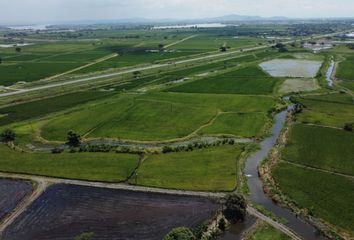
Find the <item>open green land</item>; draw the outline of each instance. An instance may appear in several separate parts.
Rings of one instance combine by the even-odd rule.
[[[0,145],[0,171],[38,175],[54,177],[77,179],[97,181],[118,182],[125,180],[133,171],[137,167],[139,157],[136,155],[112,153],[63,153],[59,154],[43,153],[23,153],[9,149],[6,145]]]
[[[336,127],[341,128],[347,123],[354,121],[354,102],[351,96],[343,94],[328,94],[330,95],[316,96],[310,96],[302,98],[297,98],[298,101],[305,106],[303,113],[297,115],[298,121],[305,123],[311,123],[316,124]]]
[[[246,137],[259,137],[265,134],[265,123],[270,121],[268,117],[263,113],[225,113],[220,115],[219,115],[213,123],[213,124],[202,129],[199,133],[204,134],[211,135],[215,134],[230,135]]]
[[[70,129],[88,137],[99,138],[99,137],[141,140],[165,140],[187,136],[209,122],[216,116],[219,111],[236,112],[267,112],[274,104],[274,99],[270,97],[240,96],[228,95],[195,94],[156,93],[136,95],[128,94],[118,95],[107,100],[102,103],[88,105],[79,109],[60,115],[54,119],[49,121],[41,130],[43,137],[49,140],[56,140],[63,141],[67,133]]]
[[[258,225],[258,226],[252,231],[250,235],[246,237],[246,240],[288,240],[292,239],[285,234],[269,225],[263,222],[259,224]]]
[[[215,191],[232,191],[236,186],[237,168],[238,158],[242,151],[241,146],[235,145],[228,145],[215,148],[203,149],[196,150],[189,152],[183,152],[153,155],[148,157],[139,168],[136,179],[132,178],[130,182],[146,186],[192,190]]]
[[[339,63],[336,73],[336,77],[343,80],[354,80],[354,56],[347,56],[345,60]]]
[[[272,94],[276,85],[280,80],[271,77],[264,72],[259,68],[255,66],[252,66],[239,69],[222,74],[205,78],[203,79],[190,82],[168,89],[168,91],[175,92],[200,93],[207,93],[230,94]]]
[[[273,172],[273,175],[282,192],[291,198],[298,206],[309,209],[311,213],[316,217],[323,219],[337,227],[350,233],[350,234],[354,234],[354,224],[353,226],[354,212],[350,210],[354,208],[354,184],[353,179],[328,173],[323,172],[316,170],[307,169],[286,163],[279,163]]]
[[[51,113],[59,111],[76,106],[77,105],[85,103],[89,101],[97,100],[111,95],[113,94],[108,92],[90,91],[86,91],[84,92],[80,92],[68,94],[56,97],[29,102],[4,108],[0,108],[0,112],[3,116],[3,118],[0,118],[0,126],[29,119],[40,117],[45,115]]]
[[[333,129],[324,127],[312,126],[300,124],[296,124],[290,129],[289,139],[283,152],[282,157],[285,160],[303,165],[345,174],[354,175],[354,134],[343,130]]]

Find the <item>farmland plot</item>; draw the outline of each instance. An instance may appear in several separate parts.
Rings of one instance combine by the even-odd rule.
[[[193,227],[211,218],[219,207],[217,203],[209,199],[204,198],[146,193],[67,185],[60,184],[52,186],[23,213],[6,231],[3,236],[3,240],[26,240],[39,239],[43,240],[62,239],[72,239],[76,236],[85,232],[92,232],[95,239],[161,239],[173,228],[182,226]]]

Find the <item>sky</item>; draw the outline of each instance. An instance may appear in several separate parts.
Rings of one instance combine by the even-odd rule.
[[[0,25],[9,24],[55,23],[60,22],[80,21],[87,20],[110,20],[132,18],[146,18],[159,19],[163,18],[184,19],[192,19],[208,17],[217,17],[232,14],[270,17],[271,16],[280,16],[304,18],[341,17],[354,17],[354,0],[0,0]]]

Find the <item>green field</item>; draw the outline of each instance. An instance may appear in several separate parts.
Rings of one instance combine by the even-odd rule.
[[[207,93],[230,94],[272,94],[278,80],[269,76],[256,66],[252,66],[228,72],[224,74],[208,77],[203,79],[190,82],[168,89],[168,91],[175,92],[200,93]]]
[[[295,203],[301,207],[309,209],[314,216],[322,219],[354,235],[354,224],[353,226],[354,212],[351,210],[354,209],[354,183],[352,179],[315,170],[306,169],[298,167],[285,163],[279,163],[272,173],[282,192],[291,198]]]
[[[242,151],[240,146],[223,146],[216,148],[203,149],[190,152],[182,152],[165,154],[153,155],[149,156],[143,163],[139,169],[137,179],[131,179],[131,183],[136,183],[140,185],[156,187],[191,190],[214,191],[232,191],[236,186],[236,179],[238,158]]]
[[[209,123],[216,115],[220,111],[247,112],[267,112],[274,104],[274,99],[269,97],[240,96],[226,95],[194,94],[157,93],[149,94],[135,95],[125,94],[113,97],[100,104],[92,104],[74,111],[61,115],[50,121],[41,129],[43,137],[49,140],[64,140],[68,131],[72,129],[87,137],[99,137],[144,140],[165,140],[187,136],[203,125]],[[223,104],[228,101],[227,105]]]
[[[296,124],[291,129],[288,142],[283,152],[282,157],[285,160],[308,166],[327,170],[352,175],[354,175],[354,134],[343,130],[334,129],[300,124]]]
[[[51,113],[59,111],[76,106],[77,105],[85,103],[89,101],[96,100],[112,95],[113,94],[108,92],[90,91],[84,92],[79,92],[46,99],[39,100],[8,107],[0,108],[0,114],[4,115],[0,120],[0,126],[29,119],[40,117],[45,115]]]
[[[269,225],[263,222],[259,224],[258,225],[251,233],[252,234],[248,236],[247,235],[245,239],[248,240],[288,240],[292,239],[285,234]]]
[[[63,153],[59,154],[41,153],[23,153],[11,150],[4,145],[0,145],[0,171],[38,175],[64,178],[112,182],[119,182],[124,180],[131,174],[138,164],[138,156],[136,155],[109,153]]]
[[[266,117],[264,113],[226,113],[218,116],[214,123],[211,125],[202,129],[199,133],[208,135],[219,134],[239,136],[246,137],[259,137],[265,134],[265,123],[270,122],[269,118]]]
[[[354,56],[348,56],[344,61],[340,62],[340,63],[336,72],[336,77],[343,80],[354,80]]]
[[[346,123],[354,121],[354,102],[349,95],[341,94],[328,94],[330,95],[316,96],[311,96],[303,98],[296,99],[305,106],[303,113],[297,115],[297,120],[304,123],[310,123],[335,127],[342,128]]]

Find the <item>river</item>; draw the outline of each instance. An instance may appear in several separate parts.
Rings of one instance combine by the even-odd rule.
[[[267,157],[270,151],[275,145],[284,125],[288,112],[293,107],[289,107],[288,110],[285,110],[275,115],[276,121],[271,130],[272,135],[261,142],[260,146],[260,150],[253,154],[247,159],[244,173],[248,178],[248,184],[250,192],[250,200],[255,205],[261,205],[267,210],[274,213],[277,217],[283,218],[287,220],[287,224],[284,224],[299,236],[304,239],[327,239],[319,233],[316,228],[299,218],[292,212],[275,204],[263,191],[263,184],[258,174],[258,167],[262,160]],[[240,239],[240,230],[235,234],[231,231],[227,232],[222,238],[223,240],[236,239]],[[247,230],[249,224],[244,224],[244,228],[243,231]]]

